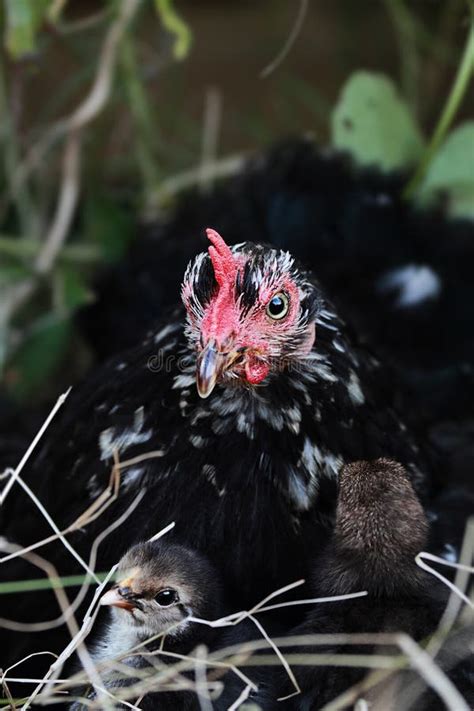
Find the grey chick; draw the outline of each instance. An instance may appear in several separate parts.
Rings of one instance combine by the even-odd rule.
[[[160,672],[153,666],[179,662],[175,657],[149,654],[158,651],[187,655],[200,644],[211,647],[217,635],[211,627],[191,621],[191,617],[210,620],[220,617],[223,611],[222,592],[219,574],[206,558],[192,550],[179,545],[157,542],[136,544],[121,559],[117,574],[119,582],[102,596],[101,605],[109,607],[109,618],[89,651],[107,688],[120,698],[120,690],[137,683],[143,672],[156,675]],[[169,709],[174,711],[200,708],[197,696],[191,689],[148,694],[139,703],[140,709]],[[111,669],[107,662],[120,659],[120,671]],[[82,689],[78,695],[95,699],[95,692]],[[78,699],[71,707],[71,711],[87,708]],[[142,645],[139,650],[132,652],[137,645]],[[135,677],[133,669],[140,671]],[[192,682],[194,673],[188,677]]]
[[[315,560],[313,590],[316,596],[348,594],[366,589],[368,596],[328,605],[317,605],[310,610],[304,623],[293,630],[291,635],[371,633],[405,633],[420,643],[435,632],[447,601],[449,591],[438,581],[416,565],[415,556],[427,546],[428,532],[427,517],[403,466],[391,460],[379,459],[372,462],[356,462],[343,467],[340,477],[335,527],[332,539],[325,551]],[[294,691],[280,672],[275,673],[273,682],[262,693],[261,704],[264,708],[297,711],[311,711],[321,708],[347,690],[364,679],[367,669],[328,666],[303,666],[293,668],[302,693],[285,702],[275,700]],[[413,701],[404,697],[408,687],[419,682],[416,674],[407,670],[393,675],[363,696],[374,711],[410,710],[423,711],[445,708],[440,698],[423,685]],[[442,651],[437,660],[449,673],[451,679],[472,703],[474,696],[472,677],[472,660],[466,659],[467,642],[465,633],[453,648]],[[358,654],[388,653],[400,651],[395,645],[329,645],[309,645],[286,651],[302,654]],[[343,708],[353,708],[353,700]]]

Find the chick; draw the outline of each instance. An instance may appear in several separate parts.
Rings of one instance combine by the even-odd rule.
[[[343,594],[360,590],[368,590],[373,597],[398,598],[405,594],[417,592],[426,580],[426,576],[415,563],[415,556],[426,546],[428,537],[428,522],[423,508],[402,465],[391,460],[379,459],[373,462],[358,462],[345,466],[341,472],[334,533],[331,543],[321,559],[314,585],[325,590],[325,594]]]
[[[223,609],[221,584],[218,572],[203,556],[190,549],[179,545],[149,542],[135,545],[121,559],[117,573],[119,582],[102,596],[101,604],[109,608],[109,618],[91,649],[91,654],[108,689],[117,690],[135,683],[140,675],[128,675],[107,669],[106,661],[120,660],[121,665],[144,671],[153,672],[153,662],[175,664],[177,658],[160,655],[154,657],[146,654],[158,650],[187,655],[199,644],[211,645],[216,634],[211,627],[191,621],[190,617],[212,620],[221,616]],[[198,697],[191,691],[168,692],[149,694],[140,704],[140,708],[181,709],[199,709]],[[76,711],[85,707],[77,700],[70,709]],[[130,651],[146,642],[137,652]],[[86,690],[77,695],[88,695]],[[88,698],[94,697],[94,691]]]
[[[416,565],[415,556],[426,546],[428,535],[427,518],[403,467],[394,461],[380,459],[373,462],[358,462],[345,466],[341,472],[335,527],[332,539],[326,550],[315,562],[313,587],[316,595],[337,595],[367,590],[369,596],[328,605],[318,605],[311,610],[304,623],[292,631],[292,635],[405,632],[417,641],[424,640],[436,630],[447,599],[446,587]],[[265,708],[305,711],[320,708],[365,678],[365,669],[337,667],[330,665],[294,668],[302,693],[283,704],[275,700],[292,692],[279,673],[262,703]],[[400,696],[409,683],[416,681],[416,673],[406,671],[394,675],[364,696],[373,710],[445,708],[433,692],[426,692],[404,705],[400,705]],[[335,643],[324,646],[309,645],[289,650],[301,654],[351,654],[390,653],[398,651],[395,646],[341,645]],[[444,662],[467,695],[472,694],[472,686],[468,681],[469,673],[463,665],[466,643],[464,639],[444,657]],[[353,708],[354,699],[346,708]]]

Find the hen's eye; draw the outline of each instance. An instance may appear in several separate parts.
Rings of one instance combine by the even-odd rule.
[[[284,318],[288,312],[289,306],[289,300],[287,296],[282,292],[281,292],[274,295],[270,301],[267,306],[266,312],[272,319],[277,320]]]
[[[172,589],[164,589],[159,592],[155,597],[155,601],[162,607],[166,607],[171,605],[177,602],[179,598],[177,592]]]

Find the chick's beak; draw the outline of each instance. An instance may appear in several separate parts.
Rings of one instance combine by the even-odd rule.
[[[128,586],[122,586],[120,583],[118,586],[113,588],[108,591],[101,597],[100,602],[101,605],[111,606],[124,609],[130,611],[137,607],[136,601]]]
[[[214,340],[210,340],[198,355],[197,360],[196,381],[198,393],[201,398],[207,398],[212,392],[221,374],[239,357],[240,353],[231,350],[227,352],[221,352],[218,348]]]

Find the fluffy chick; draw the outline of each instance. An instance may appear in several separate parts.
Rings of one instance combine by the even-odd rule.
[[[91,651],[94,662],[98,665],[107,688],[117,690],[137,682],[137,678],[107,670],[107,661],[117,660],[131,668],[151,671],[154,658],[160,664],[175,663],[177,659],[162,655],[153,658],[144,654],[159,650],[187,655],[199,644],[211,645],[215,634],[212,628],[192,621],[190,617],[213,620],[222,614],[222,591],[218,572],[203,556],[192,550],[179,545],[150,542],[135,545],[121,559],[117,573],[119,582],[102,596],[101,604],[108,607],[109,618],[100,633]],[[154,708],[159,701],[159,709],[198,709],[199,705],[196,695],[191,691],[167,692],[147,696],[140,704],[142,709]],[[78,701],[70,708],[76,711],[85,707]],[[138,652],[130,651],[143,644]]]
[[[331,543],[323,556],[323,568],[318,574],[314,586],[324,588],[327,594],[343,594],[364,589],[378,597],[396,597],[418,591],[425,579],[425,575],[414,562],[415,556],[426,546],[428,535],[428,522],[423,508],[411,485],[404,467],[399,463],[386,459],[379,459],[373,462],[358,462],[345,466],[341,472],[334,535]]]
[[[317,606],[310,611],[304,624],[293,630],[292,635],[404,632],[417,641],[424,640],[435,631],[447,599],[446,589],[434,578],[420,569],[415,562],[415,557],[427,544],[428,524],[424,511],[402,466],[394,461],[380,459],[373,462],[358,462],[344,466],[341,474],[335,528],[332,540],[325,551],[316,562],[315,595],[337,595],[367,590],[368,596],[331,605]],[[362,680],[367,672],[363,669],[325,666],[294,668],[302,693],[283,704],[275,700],[293,692],[281,675],[262,701],[264,708],[306,711],[320,708]],[[405,671],[391,676],[363,697],[371,701],[371,709],[382,711],[393,709],[428,709],[445,708],[438,697],[422,688],[415,700],[404,695],[407,687],[417,681],[415,673]],[[325,646],[306,645],[289,651],[308,654],[349,654],[392,653],[400,650],[391,646],[329,644]],[[473,693],[468,670],[462,662],[466,645],[464,638],[441,657],[443,663],[468,696]]]

